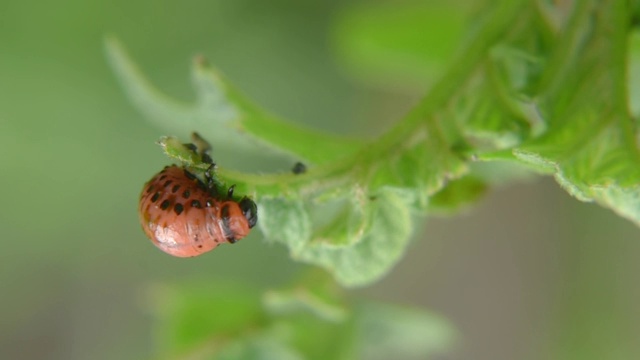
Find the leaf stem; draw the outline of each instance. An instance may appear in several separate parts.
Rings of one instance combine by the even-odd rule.
[[[450,69],[434,86],[417,106],[405,116],[403,120],[378,139],[360,146],[360,150],[330,163],[311,168],[307,173],[301,175],[285,174],[266,174],[255,175],[220,169],[219,174],[230,181],[245,184],[249,192],[261,195],[271,195],[314,192],[321,188],[339,186],[347,182],[349,178],[362,176],[371,172],[365,171],[355,173],[355,169],[372,166],[381,159],[396,151],[399,145],[420,127],[426,125],[436,137],[442,134],[437,128],[435,112],[443,107],[459,90],[494,44],[518,19],[521,12],[523,0],[518,1],[502,1],[500,6],[478,26],[482,30],[467,41],[466,46],[458,55]],[[259,131],[261,125],[251,121],[251,131]],[[274,122],[268,126],[277,126]],[[300,139],[292,139],[299,143]],[[440,141],[444,140],[441,136]]]

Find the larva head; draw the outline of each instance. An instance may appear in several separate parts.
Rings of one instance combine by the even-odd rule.
[[[257,222],[258,217],[257,214],[257,207],[255,203],[250,198],[244,197],[239,204],[243,214],[248,223],[249,228],[253,228]]]
[[[221,227],[227,241],[233,243],[248,235],[252,227],[255,226],[257,219],[257,208],[254,202],[245,197],[240,202],[232,201],[233,200],[222,202],[220,210],[220,219],[222,220]]]

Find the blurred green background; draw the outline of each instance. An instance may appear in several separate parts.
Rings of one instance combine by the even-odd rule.
[[[4,163],[0,182],[2,245],[0,252],[0,359],[137,359],[154,357],[153,325],[144,294],[149,285],[198,279],[213,284],[222,278],[268,288],[282,286],[303,267],[290,261],[284,248],[263,243],[257,231],[244,241],[192,260],[172,258],[155,249],[141,232],[137,217],[138,195],[143,183],[168,162],[153,143],[163,133],[147,124],[128,103],[109,68],[102,49],[105,34],[117,35],[155,84],[174,97],[190,100],[189,66],[192,55],[203,54],[255,102],[283,117],[333,132],[368,136],[379,133],[409,110],[439,68],[437,61],[426,71],[411,56],[388,59],[371,57],[358,68],[350,56],[375,53],[375,49],[354,49],[349,36],[358,30],[357,14],[392,1],[260,0],[173,1],[76,1],[48,2],[0,0],[0,151]],[[354,296],[424,307],[449,318],[460,331],[460,342],[446,359],[631,359],[640,357],[640,311],[638,228],[607,211],[572,199],[548,179],[498,188],[476,207],[457,217],[424,221],[405,259],[380,284],[354,292]],[[443,66],[456,44],[454,36],[440,38],[432,52]],[[412,24],[402,19],[380,19],[383,30],[413,33],[410,28],[394,28],[394,24]],[[382,62],[398,68],[397,76],[375,76],[375,68]],[[232,158],[233,149],[216,149],[221,157]],[[455,36],[457,27],[441,33]]]

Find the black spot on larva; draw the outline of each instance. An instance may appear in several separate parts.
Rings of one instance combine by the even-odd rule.
[[[187,178],[191,180],[196,179],[196,176],[185,169],[183,169],[184,174]]]
[[[185,190],[182,195],[183,195],[184,198],[187,199],[191,196],[189,195],[191,195],[189,190]]]
[[[173,192],[171,193],[174,193],[178,191],[180,187],[180,185],[174,185],[171,191]]]
[[[225,238],[228,242],[233,243],[236,241],[233,232],[230,227],[229,205],[224,205],[221,210],[222,228]]]
[[[164,200],[161,204],[160,207],[162,210],[166,210],[170,205],[172,203],[168,200]]]
[[[159,179],[160,181],[166,179],[167,176],[165,175],[163,175],[159,177]]]
[[[152,185],[148,187],[147,192],[148,193],[150,193],[153,189],[153,185]]]
[[[192,200],[191,205],[193,207],[198,208],[202,208],[202,206],[199,200]]]
[[[171,185],[172,184],[172,180],[168,180],[163,184],[163,188],[164,186],[165,188]]]
[[[177,202],[174,206],[174,211],[179,215],[183,212],[184,208],[182,204],[178,203]]]
[[[221,217],[225,223],[225,225],[228,225],[229,217],[229,205],[227,204],[228,205],[224,205],[221,210]]]
[[[157,192],[152,196],[151,200],[152,202],[156,202],[159,198],[160,197],[160,193],[158,192]]]

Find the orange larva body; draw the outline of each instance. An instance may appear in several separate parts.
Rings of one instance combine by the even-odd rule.
[[[168,254],[179,257],[193,257],[211,250],[224,242],[233,243],[246,236],[257,221],[257,211],[255,203],[246,197],[238,202],[231,199],[223,200],[214,187],[209,187],[184,168],[173,165],[164,169],[145,184],[140,198],[139,211],[140,220],[144,231],[156,246]]]

